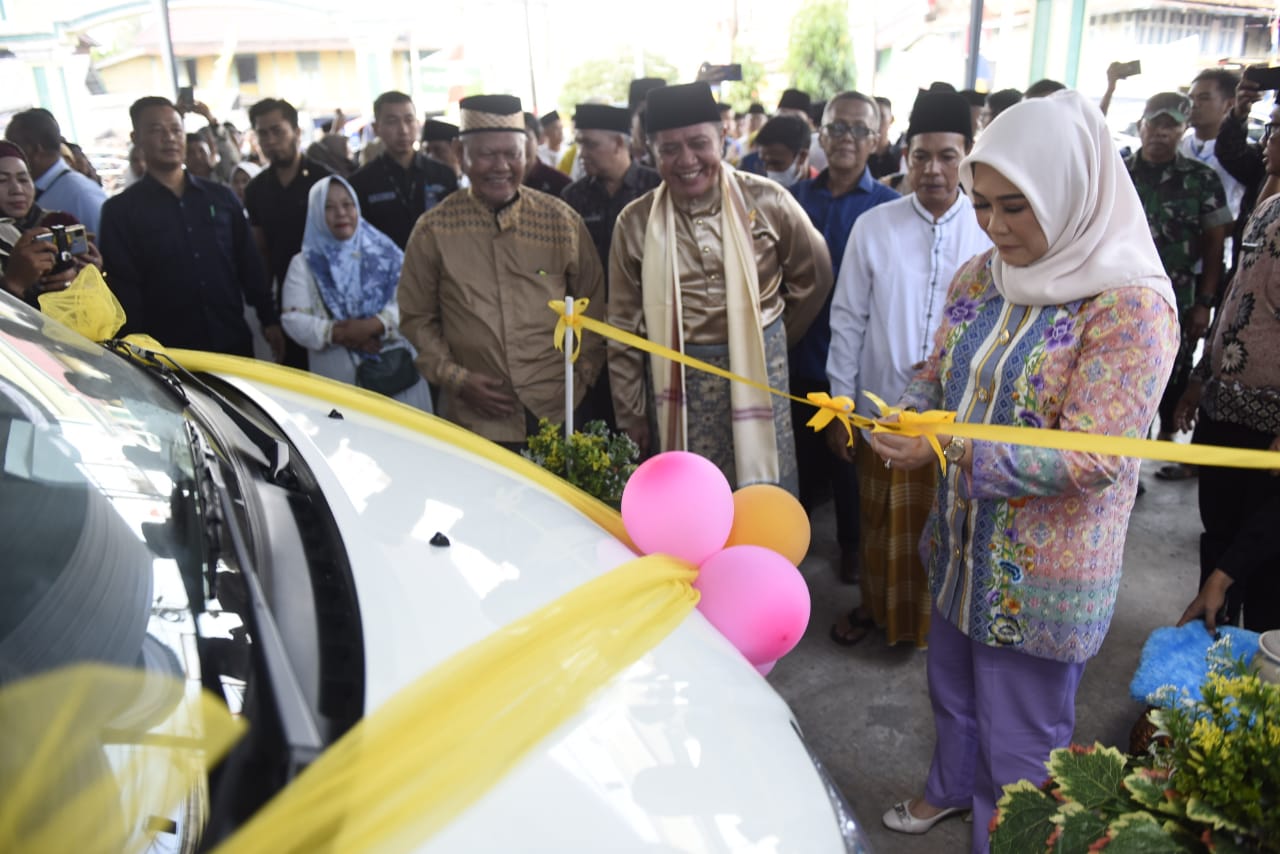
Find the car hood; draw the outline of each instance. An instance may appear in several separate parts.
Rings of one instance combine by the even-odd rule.
[[[735,851],[818,852],[846,850],[823,782],[796,732],[789,708],[747,661],[696,611],[662,642],[607,683],[582,709],[533,749],[504,777],[425,845],[426,851]],[[366,713],[457,652],[636,556],[622,542],[552,491],[521,472],[527,464],[513,455],[509,465],[462,449],[448,440],[448,428],[429,435],[324,400],[322,383],[308,384],[306,393],[226,375],[280,424],[317,476],[346,545],[360,606],[366,659]]]

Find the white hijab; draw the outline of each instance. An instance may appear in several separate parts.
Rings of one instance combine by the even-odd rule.
[[[993,260],[993,281],[1005,300],[1018,305],[1046,306],[1086,299],[1117,287],[1149,287],[1177,309],[1172,289],[1151,236],[1143,208],[1098,108],[1075,91],[1063,90],[1044,98],[1027,99],[1002,112],[982,133],[961,167],[962,184],[973,187],[973,165],[980,162],[999,172],[1025,195],[1048,241],[1048,253],[1028,266],[1014,267],[1001,260],[998,249]]]

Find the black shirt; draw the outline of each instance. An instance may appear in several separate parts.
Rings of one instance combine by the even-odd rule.
[[[128,316],[121,335],[139,332],[151,335],[164,345],[252,356],[251,334],[243,316],[245,302],[254,306],[263,327],[277,324],[280,319],[267,289],[261,259],[250,235],[244,210],[230,188],[186,174],[184,192],[180,198],[149,174],[103,204],[99,243],[108,284]]]
[[[416,151],[408,169],[401,168],[391,156],[385,153],[355,172],[349,180],[357,193],[362,217],[393,240],[402,250],[406,247],[410,234],[419,217],[433,208],[450,193],[457,189],[457,179],[452,169]]]
[[[581,215],[600,255],[607,279],[609,264],[609,257],[614,225],[619,214],[626,205],[658,186],[662,180],[657,171],[633,162],[623,177],[620,188],[614,196],[608,196],[603,182],[596,178],[588,176],[572,183],[561,192],[561,198]]]
[[[900,171],[904,145],[901,139],[899,141],[891,145],[883,152],[875,152],[868,158],[867,165],[871,172],[873,178],[877,179],[896,173]]]
[[[523,181],[523,185],[542,192],[558,197],[572,181],[568,176],[538,160]]]
[[[276,167],[272,165],[253,178],[245,188],[245,205],[251,225],[262,229],[266,241],[270,266],[269,273],[277,289],[282,288],[291,260],[301,249],[307,213],[309,192],[314,184],[331,174],[329,169],[302,155],[299,171],[287,187],[281,185]]]

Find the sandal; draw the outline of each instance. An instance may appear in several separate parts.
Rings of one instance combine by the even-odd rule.
[[[1156,478],[1164,481],[1180,481],[1194,478],[1198,476],[1197,467],[1180,464],[1168,464],[1158,469],[1154,475]]]
[[[842,628],[841,622],[834,623],[830,630],[830,636],[832,641],[841,646],[849,647],[855,645],[863,640],[877,628],[873,617],[859,618],[855,607],[843,620],[848,623],[846,628]]]

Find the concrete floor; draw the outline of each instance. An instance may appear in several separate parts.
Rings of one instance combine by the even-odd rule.
[[[878,854],[918,854],[968,851],[970,826],[957,817],[940,822],[925,836],[907,836],[884,829],[879,816],[896,801],[922,792],[934,739],[925,675],[925,651],[886,644],[880,634],[848,648],[835,645],[827,634],[836,617],[856,604],[859,588],[838,582],[832,510],[829,502],[815,514],[812,548],[801,567],[813,594],[812,618],[804,639],[774,670],[769,680],[791,705],[806,736],[848,798]],[[1099,742],[1127,749],[1129,730],[1143,707],[1128,698],[1128,684],[1137,665],[1142,644],[1154,628],[1174,623],[1195,594],[1198,577],[1198,539],[1200,530],[1195,479],[1167,484],[1151,476],[1160,464],[1148,462],[1142,470],[1147,493],[1138,498],[1131,520],[1115,618],[1101,652],[1088,664],[1077,698],[1076,743]]]

